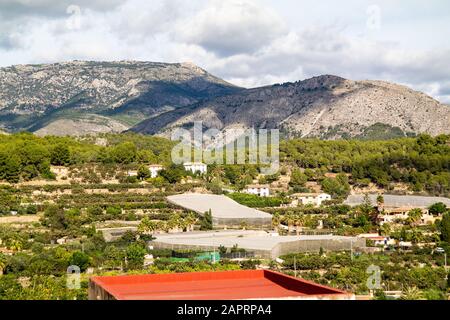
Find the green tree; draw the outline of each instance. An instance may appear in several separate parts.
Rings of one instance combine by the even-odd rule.
[[[90,259],[89,255],[88,255],[83,252],[78,251],[74,252],[70,258],[69,263],[71,265],[78,266],[83,273],[89,266],[90,264]]]
[[[447,211],[447,207],[446,204],[442,203],[443,202],[439,202],[434,204],[429,207],[429,212],[434,215],[440,215],[446,212]]]
[[[181,181],[181,179],[185,176],[186,172],[183,166],[182,165],[178,165],[172,164],[172,165],[165,169],[159,172],[160,176],[164,178],[165,180],[171,184],[177,183]]]
[[[277,233],[279,231],[279,227],[281,223],[282,220],[280,214],[278,213],[274,213],[272,217],[272,226]]]
[[[51,162],[52,165],[62,166],[67,165],[70,163],[71,154],[69,148],[66,144],[60,143],[53,147],[50,154]]]
[[[13,154],[13,155],[9,157],[6,161],[4,168],[4,176],[7,181],[11,183],[15,183],[19,182],[20,178],[21,166],[21,160],[17,155]]]
[[[289,185],[295,189],[293,190],[299,190],[304,187],[307,181],[308,181],[308,177],[302,172],[298,169],[294,169],[292,172],[290,179]]]
[[[87,213],[91,216],[99,216],[103,215],[103,209],[99,206],[92,206],[87,208]]]
[[[409,211],[408,214],[407,222],[411,225],[415,225],[421,220],[423,213],[421,209],[417,208],[416,208]]]
[[[347,196],[350,190],[350,186],[348,181],[348,177],[345,175],[340,174],[335,178],[326,178],[322,180],[321,185],[324,192],[328,193],[333,196],[338,197],[343,197]]]
[[[441,237],[442,241],[444,241],[448,243],[450,243],[450,213],[448,212],[443,215],[442,220],[439,226],[441,226],[439,228],[441,233]]]
[[[135,161],[137,153],[137,149],[135,144],[132,142],[124,142],[114,147],[111,151],[111,156],[113,160],[117,163],[125,164],[129,164]]]
[[[206,211],[201,220],[201,223],[200,230],[205,231],[209,230],[213,230],[213,220],[211,210],[207,211],[207,213]]]
[[[127,265],[129,269],[139,269],[143,267],[144,260],[146,253],[146,252],[145,248],[138,244],[134,243],[134,244],[129,245],[126,250]]]
[[[378,208],[382,208],[384,204],[384,199],[383,195],[379,194],[381,195],[378,195],[376,200]]]
[[[145,180],[151,177],[151,175],[150,171],[148,167],[144,165],[142,165],[138,168],[137,175],[138,179],[143,180]]]
[[[288,232],[290,235],[293,225],[294,227],[295,221],[295,215],[292,211],[288,211],[283,217],[283,221],[287,224],[288,228]]]
[[[158,224],[150,219],[150,218],[146,216],[146,217],[143,218],[138,226],[138,231],[141,233],[152,233],[158,230]]]
[[[404,292],[403,290],[402,296],[399,298],[402,300],[419,300],[423,299],[423,296],[421,291],[416,287],[408,287]]]

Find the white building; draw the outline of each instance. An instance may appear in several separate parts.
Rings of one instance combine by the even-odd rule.
[[[266,197],[270,196],[270,189],[268,185],[248,185],[246,189],[245,188],[245,193],[257,195],[261,197]]]
[[[291,196],[294,200],[292,203],[293,206],[297,206],[300,204],[307,205],[311,204],[317,206],[321,206],[324,201],[328,201],[332,199],[330,194],[322,193],[319,194],[315,193],[303,193],[301,194],[295,194]]]
[[[161,165],[149,165],[148,168],[150,172],[151,176],[151,178],[156,178],[158,175],[159,171],[163,170],[163,166]],[[129,170],[128,169],[127,174],[129,177],[137,176],[138,175],[138,171],[136,170]]]
[[[188,162],[183,164],[186,171],[190,171],[193,173],[207,174],[207,165],[203,163],[197,162]]]
[[[381,246],[394,245],[396,244],[395,240],[385,236],[380,236],[380,235],[376,233],[371,233],[373,234],[360,234],[356,237],[361,238],[363,238],[367,240],[371,240],[373,242],[374,246]]]
[[[149,170],[151,174],[151,178],[156,178],[158,175],[159,171],[163,170],[163,166],[159,165],[150,165],[149,168]]]

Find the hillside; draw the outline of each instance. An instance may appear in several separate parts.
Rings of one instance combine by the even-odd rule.
[[[372,139],[390,138],[421,133],[437,134],[450,133],[450,107],[442,104],[428,96],[400,85],[379,81],[353,81],[330,75],[325,75],[297,82],[251,89],[164,113],[154,118],[146,120],[135,126],[132,131],[150,134],[160,133],[167,134],[172,127],[190,127],[193,121],[202,120],[205,127],[223,130],[234,128],[278,128],[290,136],[299,137],[316,137],[327,139],[354,137]]]
[[[88,132],[122,131],[143,120],[167,111],[192,104],[206,98],[210,98],[237,91],[240,89],[211,75],[202,69],[190,63],[177,64],[123,61],[119,62],[94,62],[74,61],[74,62],[39,65],[19,65],[0,69],[0,128],[12,132],[24,130],[44,132],[48,134],[64,133],[66,124],[74,130],[70,130],[71,134],[82,134]],[[80,131],[75,129],[80,126]]]

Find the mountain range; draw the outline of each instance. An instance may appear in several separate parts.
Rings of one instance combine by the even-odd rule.
[[[190,63],[161,63],[128,61],[112,62],[95,62],[76,61],[44,65],[21,65],[0,69],[0,130],[11,132],[26,130],[43,135],[77,135],[110,132],[132,131],[138,133],[168,135],[176,127],[191,128],[194,121],[202,121],[204,127],[225,130],[236,128],[277,128],[286,135],[296,137],[315,137],[323,139],[351,138],[379,139],[428,133],[434,135],[450,132],[450,106],[442,104],[425,94],[397,84],[381,81],[354,81],[331,75],[324,75],[301,81],[247,89],[235,86]]]

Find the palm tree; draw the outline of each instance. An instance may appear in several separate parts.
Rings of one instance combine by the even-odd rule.
[[[411,226],[417,224],[421,219],[423,214],[421,209],[417,208],[413,209],[408,212],[408,217],[407,221]]]
[[[157,230],[157,223],[156,223],[148,218],[149,217],[144,217],[141,221],[138,227],[138,232],[143,233],[152,233]]]
[[[377,206],[379,211],[383,211],[381,209],[383,208],[384,202],[384,198],[382,194],[380,194],[377,196],[376,203],[377,201]]]
[[[295,216],[292,211],[290,211],[283,217],[283,221],[288,225],[288,234],[292,233],[291,232],[292,227],[294,224],[295,220]]]
[[[186,217],[185,219],[187,226],[187,231],[192,231],[194,230],[194,226],[198,219],[197,218],[191,211]]]
[[[281,222],[281,217],[279,213],[274,213],[272,217],[272,226],[277,233],[279,230],[279,226]]]
[[[381,235],[388,236],[390,234],[391,230],[391,225],[388,223],[384,223],[384,224],[380,226],[379,230]]]
[[[420,242],[424,239],[423,234],[421,231],[416,228],[413,228],[411,231],[411,239],[412,243],[416,243],[415,244]]]
[[[21,241],[20,241],[16,239],[11,239],[9,245],[9,249],[15,251],[20,251],[22,249],[22,245]]]
[[[416,287],[410,287],[403,291],[401,298],[400,296],[401,301],[402,300],[421,300],[423,297],[421,291]]]
[[[297,237],[300,233],[300,230],[303,226],[305,222],[305,217],[303,213],[299,213],[294,216],[294,223],[296,231],[296,232]]]
[[[176,230],[177,233],[179,228],[180,228],[182,221],[182,220],[179,214],[175,214],[171,216],[171,217],[167,222],[167,227],[169,231],[172,230]]]

